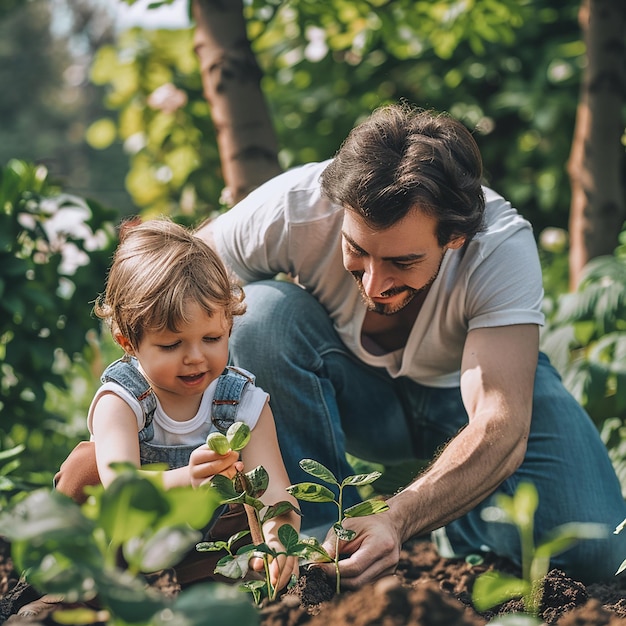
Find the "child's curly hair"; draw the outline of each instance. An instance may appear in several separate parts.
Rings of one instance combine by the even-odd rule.
[[[232,323],[233,317],[245,313],[244,290],[231,281],[222,261],[210,247],[190,230],[163,217],[135,225],[130,222],[120,228],[120,241],[108,274],[105,292],[95,300],[94,314],[105,321],[113,334],[120,333],[135,349],[139,345],[146,330],[157,332],[166,329],[176,332],[186,321],[186,306],[188,302],[198,303],[210,316],[222,309],[227,320]]]

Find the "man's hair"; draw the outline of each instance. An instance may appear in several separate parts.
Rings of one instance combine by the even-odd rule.
[[[186,306],[191,302],[199,304],[209,316],[222,310],[230,323],[234,316],[243,314],[245,310],[243,290],[231,281],[221,260],[211,248],[191,231],[167,219],[156,219],[142,223],[128,222],[120,227],[120,241],[107,277],[106,290],[95,301],[94,314],[106,322],[113,333],[119,332],[136,349],[146,331],[160,331],[166,329],[177,332],[182,324],[186,322]]]
[[[408,105],[399,104],[380,107],[367,119],[353,129],[321,176],[322,191],[332,201],[360,215],[368,225],[378,229],[386,229],[399,221],[416,208],[438,220],[437,236],[439,245],[443,246],[456,236],[465,236],[468,241],[482,229],[485,199],[481,186],[482,178],[482,161],[480,153],[471,133],[463,124],[448,115],[414,108]]]

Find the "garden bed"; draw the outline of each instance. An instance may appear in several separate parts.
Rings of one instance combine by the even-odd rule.
[[[430,541],[410,541],[404,546],[396,576],[385,578],[354,592],[345,592],[334,598],[333,584],[315,572],[304,572],[298,584],[278,602],[261,609],[261,626],[344,626],[482,626],[499,613],[509,613],[522,610],[520,602],[509,602],[497,611],[480,615],[472,608],[471,589],[476,576],[490,568],[517,574],[509,564],[499,559],[490,559],[479,565],[469,565],[464,560],[440,559]],[[619,576],[609,583],[586,586],[553,569],[547,578],[540,616],[546,624],[560,626],[626,626],[626,576]],[[11,595],[13,573],[7,549],[0,551],[0,592],[6,597]],[[8,619],[8,624],[55,624],[48,618],[19,619],[14,616]],[[169,581],[159,581],[163,589],[171,592],[173,583]]]

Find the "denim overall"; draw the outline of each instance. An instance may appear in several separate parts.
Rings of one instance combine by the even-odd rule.
[[[138,369],[136,357],[123,357],[107,367],[101,378],[103,383],[112,381],[122,386],[137,399],[143,410],[145,421],[143,429],[139,432],[140,454],[140,464],[163,463],[168,465],[169,469],[175,469],[187,465],[192,451],[199,446],[191,445],[166,446],[151,443],[154,436],[153,417],[156,407],[156,397],[147,381]],[[224,434],[235,420],[240,400],[247,383],[254,383],[255,377],[248,372],[239,368],[227,367],[219,378],[212,404],[211,419],[215,427]]]
[[[140,459],[141,465],[159,463],[166,464],[171,470],[188,465],[191,453],[199,444],[189,445],[166,446],[152,443],[154,435],[153,417],[156,409],[156,397],[148,382],[138,369],[137,358],[125,356],[108,366],[101,377],[102,383],[114,382],[122,386],[137,399],[143,410],[145,421],[144,426],[139,433]],[[217,385],[212,403],[211,416],[212,423],[220,432],[225,433],[229,426],[235,421],[240,400],[244,390],[249,383],[254,383],[256,377],[241,368],[227,367],[218,379]],[[202,531],[208,532],[228,506],[224,505],[217,510],[208,525]]]

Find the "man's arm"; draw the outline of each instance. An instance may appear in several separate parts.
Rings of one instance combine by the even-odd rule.
[[[449,443],[422,476],[388,501],[389,511],[369,517],[350,519],[346,525],[359,533],[353,541],[340,546],[341,551],[352,555],[341,563],[342,582],[348,587],[355,587],[394,570],[397,564],[401,544],[409,538],[440,527],[468,512],[483,500],[519,467],[524,458],[531,419],[534,379],[538,354],[539,333],[537,325],[517,325],[473,330],[468,335],[464,349],[461,380],[462,397],[469,416],[469,423]],[[333,551],[332,541],[324,545]]]

